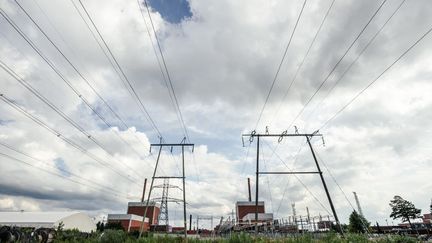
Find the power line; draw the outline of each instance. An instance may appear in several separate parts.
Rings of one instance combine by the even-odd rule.
[[[171,102],[174,98],[174,102],[177,109],[178,113],[177,117],[180,118],[180,122],[182,126],[184,131],[184,135],[190,144],[190,136],[181,111],[178,99],[176,95],[169,70],[165,60],[164,54],[163,54],[159,39],[157,35],[156,31],[151,15],[149,7],[146,0],[142,1],[144,2],[151,25],[157,45],[161,58],[163,66],[165,70],[166,76],[166,80],[164,75],[164,78],[165,84],[168,79],[169,86],[171,90],[172,94],[172,98],[170,94]],[[194,165],[196,173],[196,177],[198,181],[200,181],[199,176],[200,172],[196,162],[195,155],[193,152],[192,157],[193,165]],[[139,5],[139,1],[138,4],[140,8],[140,12],[142,13],[140,3]],[[158,62],[160,66],[159,58]],[[151,40],[151,36],[149,33],[150,38]],[[144,18],[142,14],[143,20]],[[170,93],[169,91],[168,89],[168,93]],[[152,44],[153,46],[153,41]]]
[[[22,114],[33,121],[37,124],[45,129],[68,144],[77,149],[82,153],[86,155],[101,165],[111,170],[118,175],[129,181],[141,186],[131,179],[129,175],[121,174],[117,169],[113,168],[106,162],[102,159],[87,150],[72,140],[64,136],[64,135],[47,124],[39,118],[35,116],[17,104],[12,100],[6,97],[4,94],[0,93],[0,98],[7,104],[15,110]]]
[[[323,204],[309,189],[297,175],[293,174],[293,175],[301,184],[305,189],[315,200],[328,214],[331,214]],[[277,157],[281,162],[289,171],[293,171],[285,162],[276,152],[275,154]],[[270,148],[270,145],[264,139],[264,143]]]
[[[180,119],[181,124],[182,124],[185,135],[190,143],[190,139],[187,128],[185,124],[184,120],[175,91],[173,85],[170,73],[167,66],[161,47],[160,42],[155,29],[151,15],[148,5],[146,0],[144,0],[145,7],[146,7],[149,18],[158,48],[161,58],[166,74],[167,79],[169,83],[173,98],[174,98],[175,104],[177,108]]]
[[[306,60],[320,32],[335,2],[335,0],[333,0],[330,5],[325,14],[308,48],[302,60],[297,68],[295,73],[288,87],[285,92],[283,97],[279,105],[271,122],[276,119],[288,94],[297,78],[298,74]]]
[[[7,65],[0,60],[0,64],[1,68],[5,71],[17,81],[24,87],[33,94],[40,100],[44,103],[64,119],[70,124],[83,134],[96,145],[118,162],[122,164],[127,168],[135,173],[138,173],[126,164],[113,157],[115,156],[106,148],[94,137],[82,127],[67,115],[60,109],[56,106],[49,100],[26,81],[15,72]]]
[[[0,152],[0,156],[7,158],[26,165],[37,169],[49,174],[57,176],[61,178],[86,187],[89,187],[97,191],[101,190],[99,188],[87,183],[82,182],[55,172],[38,167],[30,163],[12,156],[5,154]],[[113,196],[121,199],[125,199],[119,195],[108,191],[109,194]]]
[[[324,123],[319,130],[320,130],[326,126],[336,117],[342,112],[350,105],[362,94],[369,88],[380,78],[389,70],[412,49],[432,31],[432,28],[430,28],[418,39],[407,49],[394,61],[382,72],[374,79],[364,88],[359,92],[346,104]]]
[[[84,177],[70,171],[61,167],[56,167],[47,162],[40,159],[36,158],[25,152],[0,141],[0,145],[9,149],[15,152],[33,160],[36,161],[40,162],[47,166],[51,167],[51,168],[60,170],[60,171],[69,175],[71,175],[86,181],[90,183],[90,184],[94,184],[101,188],[105,191],[111,193],[113,192],[117,194],[117,193],[121,194],[124,193],[114,189],[106,186],[96,182],[90,179],[88,179]]]
[[[155,57],[157,61],[158,66],[169,95],[170,99],[178,120],[180,124],[181,127],[182,125],[181,118],[179,117],[179,113],[178,113],[173,95],[171,93],[166,75],[164,71],[158,55],[157,52],[155,44],[154,44],[152,36],[146,20],[144,16],[143,10],[139,0],[137,0],[138,8],[139,6],[139,11],[145,26],[147,34],[149,38]]]
[[[133,86],[125,73],[114,55],[98,28],[84,5],[81,0],[78,0],[80,4],[98,35],[107,49],[114,62],[120,71],[137,101],[138,101],[140,110],[145,114],[145,116],[153,128],[157,133],[159,137],[163,137],[147,109]]]
[[[402,0],[395,10],[393,12],[387,19],[385,22],[374,35],[363,48],[359,53],[357,56],[350,64],[340,76],[332,86],[323,99],[318,103],[314,109],[310,114],[309,117],[313,115],[317,110],[325,101],[335,88],[345,76],[352,67],[358,60],[367,49],[374,41],[379,34],[380,34],[387,24],[399,10],[405,2],[407,0]]]
[[[304,0],[301,10],[298,16],[294,27],[290,37],[288,43],[282,56],[281,60],[279,64],[268,93],[266,97],[265,102],[261,110],[257,121],[255,125],[255,130],[256,130],[262,117],[263,113],[268,102],[270,96],[275,84],[281,68],[286,56],[288,50],[295,32],[298,24],[303,12],[304,8],[306,4],[307,0]]]
[[[290,124],[289,127],[291,127],[296,120],[300,117],[306,108],[313,99],[315,96],[321,89],[345,57],[360,37],[375,17],[378,13],[387,0],[384,0],[379,6],[372,16],[370,17],[368,21],[354,39],[344,53],[339,59],[333,67],[329,73],[320,84],[311,97],[310,96],[308,100],[306,103]]]
[[[22,6],[17,0],[15,0],[16,3],[20,8],[32,22],[45,37],[55,48],[68,63],[74,70],[85,82],[97,96],[109,109],[122,123],[122,124],[126,126],[126,124],[113,109],[99,93],[95,89],[87,79],[83,75],[63,52],[59,48],[46,33],[40,26],[29,14]],[[141,156],[133,147],[129,142],[122,138],[118,131],[114,129],[110,129],[113,127],[96,109],[91,106],[89,106],[92,111],[101,119],[106,126],[108,128],[140,158]],[[78,97],[83,98],[81,94],[76,93]]]

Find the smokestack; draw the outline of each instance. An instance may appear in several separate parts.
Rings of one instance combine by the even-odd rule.
[[[250,178],[247,178],[248,182],[248,201],[251,202],[251,191],[250,182]]]
[[[189,227],[189,231],[193,230],[192,229],[192,214],[190,214],[190,220]]]
[[[145,178],[144,183],[142,197],[141,202],[143,203],[144,202],[145,194],[146,190],[147,178]]]

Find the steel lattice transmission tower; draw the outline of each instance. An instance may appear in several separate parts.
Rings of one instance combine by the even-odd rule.
[[[158,224],[161,225],[169,225],[168,205],[168,198],[169,184],[169,180],[170,179],[166,178],[163,183],[162,190],[162,196],[161,201],[160,212],[158,220]]]

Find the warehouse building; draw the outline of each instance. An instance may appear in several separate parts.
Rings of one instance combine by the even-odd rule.
[[[20,211],[18,212],[0,212],[0,225],[7,226],[25,227],[36,228],[57,228],[61,224],[63,225],[63,229],[76,229],[81,232],[85,232],[89,233],[96,230],[96,225],[90,217],[86,214],[74,211],[68,212],[30,212]]]

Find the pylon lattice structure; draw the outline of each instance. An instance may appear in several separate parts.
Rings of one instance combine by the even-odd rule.
[[[161,201],[160,212],[158,222],[159,225],[169,225],[168,205],[168,199],[169,183],[169,179],[167,178],[165,179],[164,180],[162,190],[162,196]]]

